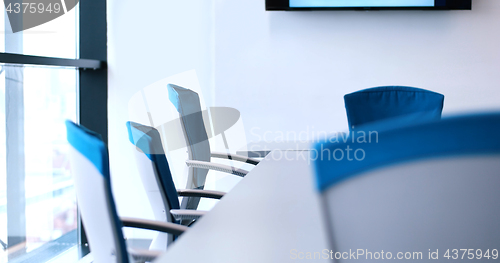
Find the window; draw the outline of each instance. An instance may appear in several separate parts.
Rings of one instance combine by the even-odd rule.
[[[78,215],[73,182],[68,159],[68,146],[64,121],[68,119],[78,122],[100,133],[107,139],[106,105],[107,95],[106,44],[106,10],[105,1],[87,0],[59,17],[42,25],[13,34],[6,12],[0,12],[0,25],[4,36],[0,41],[0,262],[75,262],[88,251],[85,235]]]
[[[68,148],[64,124],[65,119],[77,120],[77,73],[75,69],[51,67],[38,67],[2,65],[0,80],[0,119],[2,124],[0,130],[0,200],[2,200],[0,208],[0,239],[8,248],[2,255],[1,262],[31,258],[48,247],[56,254],[77,245],[77,219],[75,193],[69,167],[67,152]]]

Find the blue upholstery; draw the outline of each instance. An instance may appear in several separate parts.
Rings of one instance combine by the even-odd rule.
[[[444,95],[427,90],[410,87],[398,86],[385,86],[366,89],[345,95],[344,98],[347,116],[350,130],[357,127],[357,126],[381,120],[412,114],[421,119],[431,120],[440,119],[444,101]]]
[[[129,141],[142,151],[150,160],[154,160],[152,155],[160,154],[158,155],[165,155],[163,148],[161,144],[161,138],[157,130],[149,126],[147,126],[134,122],[130,121],[126,123],[129,137]]]
[[[122,230],[122,224],[118,217],[115,204],[112,193],[111,187],[109,167],[109,159],[107,149],[99,134],[89,130],[70,121],[66,121],[67,133],[67,138],[70,145],[88,159],[97,169],[101,174],[105,183],[105,195],[108,200],[103,200],[103,202],[107,202],[112,223],[115,229],[113,231],[114,236],[117,260],[118,262],[129,263],[129,258]],[[76,173],[75,176],[82,176],[85,172],[80,170],[80,173]],[[85,198],[85,196],[77,196],[77,198]]]
[[[402,126],[396,119],[391,123],[386,123],[386,130],[378,124],[371,127],[367,125],[361,130],[357,132],[364,132],[366,136],[363,142],[362,134],[354,135],[345,142],[330,141],[317,143],[314,152],[319,155],[315,156],[314,165],[316,172],[317,186],[319,190],[323,191],[342,181],[365,171],[418,159],[427,158],[466,155],[500,153],[500,113],[485,114],[456,117],[443,119],[439,121],[423,122],[417,124]],[[339,152],[337,156],[338,161],[333,158],[325,158],[326,154],[332,153],[337,149],[345,150],[348,146],[351,150],[351,161],[345,156],[341,160]],[[366,157],[361,161],[357,161],[353,156],[355,149],[362,149]],[[371,136],[373,142],[367,143],[370,131],[378,131],[378,139],[375,143],[376,135]],[[362,157],[361,152],[358,152],[358,159]]]
[[[161,139],[160,135],[157,130],[151,127],[132,122],[127,122],[126,124],[128,129],[130,142],[134,144],[138,148],[147,155],[150,160],[152,161],[159,176],[160,181],[170,209],[180,209],[177,192],[167,160],[163,150]],[[172,222],[176,222],[175,221],[172,217]]]
[[[72,122],[67,120],[66,122],[67,134],[67,139],[70,144],[83,155],[93,163],[103,176],[107,176],[106,180],[109,180],[109,165],[107,155],[107,151],[102,139],[101,135],[90,130],[82,126],[77,125]]]

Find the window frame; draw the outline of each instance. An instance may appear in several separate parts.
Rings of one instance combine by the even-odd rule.
[[[98,0],[87,0],[78,2],[79,14],[79,28],[78,32],[79,36],[79,59],[71,59],[56,57],[37,56],[0,52],[0,63],[6,64],[23,65],[33,65],[67,67],[73,67],[79,70],[77,101],[77,118],[80,124],[100,134],[107,145],[108,137],[107,106],[108,79],[107,76],[107,36],[106,1]],[[80,258],[89,253],[89,248],[86,235],[81,220],[79,212],[78,215],[78,225],[77,232]]]

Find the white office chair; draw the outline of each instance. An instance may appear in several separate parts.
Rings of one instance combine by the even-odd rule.
[[[140,176],[144,186],[156,220],[167,222],[188,224],[204,215],[206,211],[180,209],[179,197],[191,197],[221,199],[224,196],[225,192],[191,189],[176,189],[168,163],[162,145],[160,134],[155,128],[137,123],[133,122],[126,122],[129,135],[129,139],[132,144],[135,157]],[[151,244],[150,249],[156,249],[165,250],[168,244],[174,241],[174,234],[158,233]]]
[[[463,249],[467,249],[464,258],[472,257],[489,262],[500,247],[500,201],[500,135],[500,113],[451,118],[401,127],[395,124],[394,129],[378,130],[378,141],[370,143],[321,143],[316,145],[315,151],[323,151],[323,158],[315,161],[317,184],[320,191],[331,249],[338,262],[371,262],[375,259],[381,259],[383,250],[387,259],[416,259],[420,257],[427,261],[438,256],[442,262],[462,257]],[[365,154],[364,160],[341,158],[325,158],[325,154],[348,146],[354,151],[361,148]],[[491,259],[483,257],[487,250]],[[353,250],[356,256],[355,260],[350,255]],[[358,159],[362,157],[361,151],[358,151]]]
[[[169,94],[169,99],[176,108],[179,113],[182,128],[187,147],[189,159],[185,164],[189,167],[188,176],[188,184],[186,188],[193,189],[203,189],[208,171],[213,170],[227,173],[243,177],[248,173],[248,171],[230,166],[211,162],[211,157],[232,160],[254,165],[258,164],[259,160],[240,155],[216,152],[211,152],[208,136],[204,125],[199,95],[191,90],[172,84],[168,84],[167,87]],[[191,197],[182,200],[181,208],[196,209],[199,202],[199,197]]]
[[[99,135],[69,121],[66,121],[67,133],[67,138],[70,144],[70,158],[71,168],[74,179],[77,198],[82,220],[84,224],[92,255],[95,263],[122,263],[151,261],[157,257],[162,251],[127,249],[121,226],[141,228],[165,232],[174,235],[180,235],[188,228],[177,224],[140,219],[128,218],[118,218],[110,184],[109,162],[106,148]]]

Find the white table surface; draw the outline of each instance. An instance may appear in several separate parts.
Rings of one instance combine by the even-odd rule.
[[[315,189],[313,179],[311,167],[307,158],[307,150],[302,156],[300,151],[273,151],[244,178],[206,215],[202,218],[175,242],[156,262],[283,262],[291,262],[291,250],[296,248],[296,252],[320,252],[327,248],[325,231],[323,225],[323,219],[320,214],[319,197]]]
[[[330,138],[333,136],[338,136],[339,140],[344,138],[349,135],[348,132],[338,132],[335,134],[326,134],[313,140],[305,140],[283,141],[262,141],[250,142],[244,147],[238,150],[236,153],[237,154],[253,158],[257,158],[264,157],[268,154],[273,150],[294,151],[306,151],[312,149],[315,143],[319,142],[323,139]]]
[[[307,141],[270,141],[250,142],[246,147],[239,150],[236,153],[240,155],[247,156],[253,158],[265,157],[267,154],[273,150],[296,151],[302,151],[311,149],[314,143],[313,141]]]

